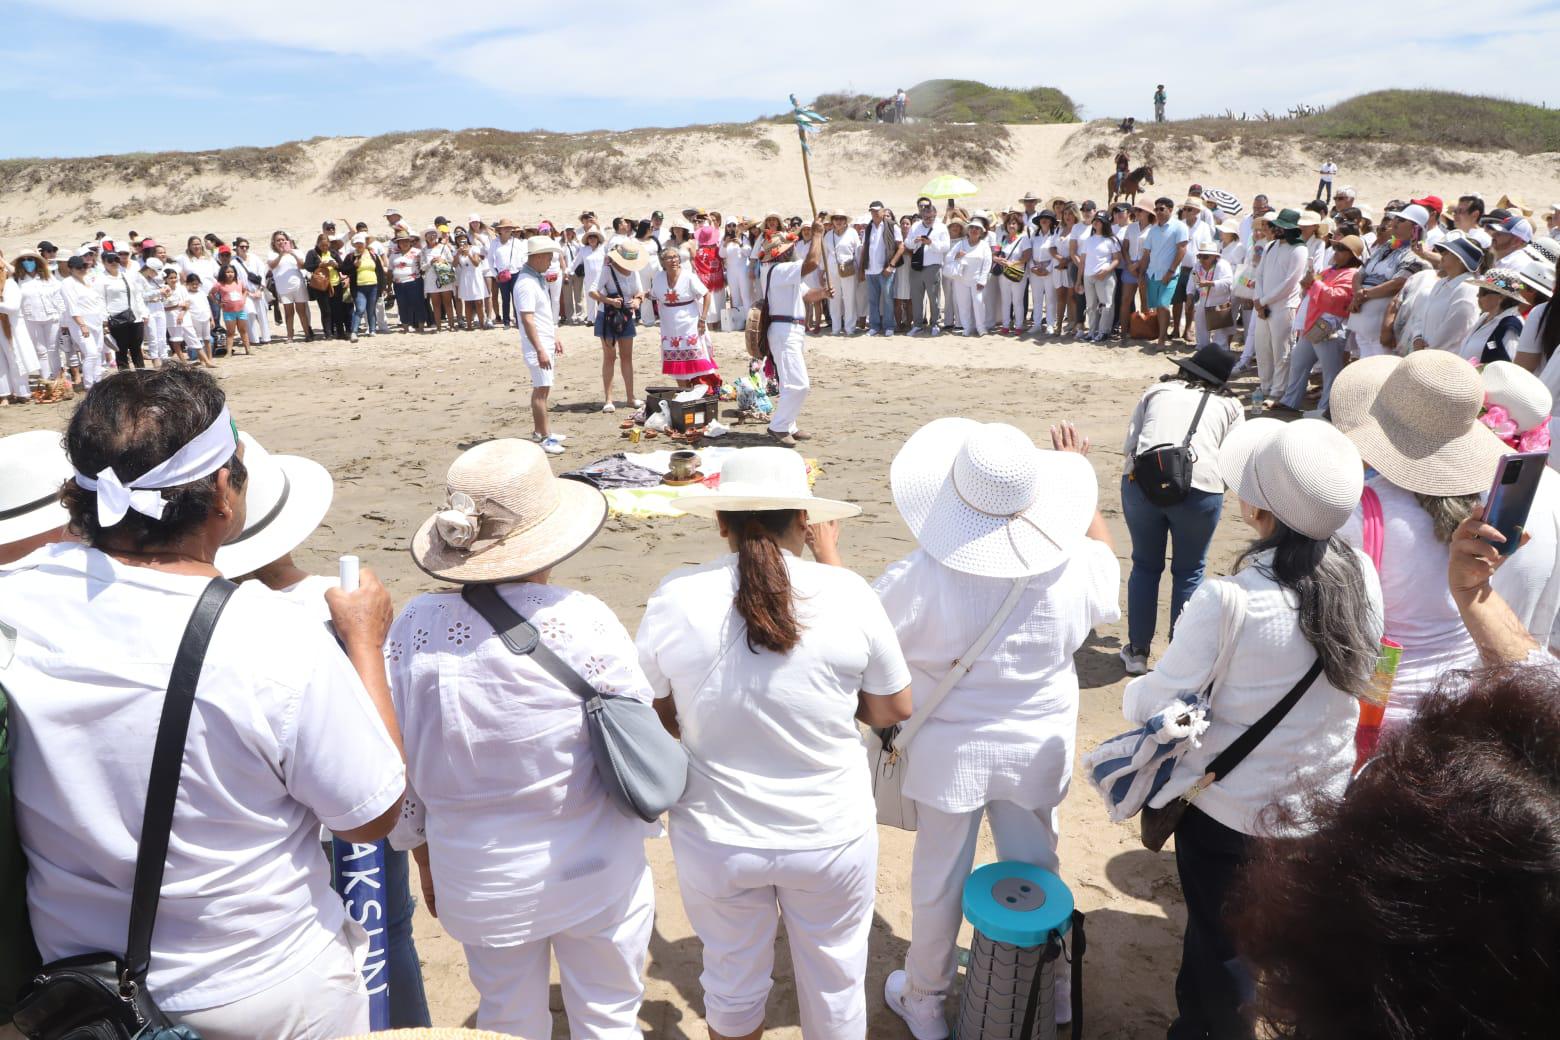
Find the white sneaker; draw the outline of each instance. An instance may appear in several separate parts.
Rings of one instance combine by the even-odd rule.
[[[541,441],[541,447],[547,454],[554,455],[559,455],[563,454],[565,449],[559,438],[551,436]]]
[[[933,325],[930,329],[930,335],[934,337],[940,336],[943,331],[941,326]]]
[[[950,1035],[943,1009],[943,999],[926,996],[911,996],[905,993],[907,979],[905,970],[896,970],[885,980],[884,995],[887,1006],[905,1022],[915,1040],[946,1040]]]
[[[613,413],[616,409],[614,403],[610,401],[605,402],[601,410],[604,413]]]
[[[1119,655],[1127,674],[1134,676],[1144,675],[1148,672],[1147,661],[1147,653],[1129,645],[1122,648]]]

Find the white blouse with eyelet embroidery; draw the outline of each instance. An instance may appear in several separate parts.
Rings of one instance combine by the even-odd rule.
[[[511,945],[554,934],[603,911],[641,876],[648,825],[617,810],[597,776],[581,700],[529,657],[511,653],[477,612],[454,592],[426,594],[411,601],[392,627],[384,651],[408,761],[409,797],[391,842],[402,849],[428,843],[441,924],[459,941],[494,946]],[[651,692],[629,635],[606,605],[587,594],[555,586],[518,582],[499,586],[501,595],[536,626],[543,642],[601,692],[651,701]]]

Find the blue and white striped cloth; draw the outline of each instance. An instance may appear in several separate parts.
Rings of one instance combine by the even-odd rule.
[[[1106,802],[1110,819],[1118,823],[1129,819],[1143,809],[1168,781],[1182,755],[1190,748],[1198,746],[1209,725],[1206,701],[1196,696],[1175,700],[1153,716],[1141,727],[1109,739],[1088,754],[1084,761],[1087,779]]]

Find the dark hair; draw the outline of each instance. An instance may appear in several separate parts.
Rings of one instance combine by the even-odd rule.
[[[1327,204],[1319,200],[1313,200],[1304,205],[1303,209],[1309,211],[1317,213],[1325,218],[1328,214],[1328,208]]]
[[[1461,675],[1421,704],[1419,715],[1399,732],[1385,734],[1375,758],[1341,798],[1312,799],[1304,836],[1256,843],[1230,903],[1236,948],[1260,977],[1259,1008],[1279,1036],[1357,1040],[1399,1040],[1445,1036],[1484,1038],[1553,1036],[1560,1009],[1555,973],[1560,947],[1560,713],[1553,671],[1535,666]]]
[[[1552,357],[1560,340],[1560,303],[1552,297],[1546,307],[1537,332],[1537,340],[1545,359]],[[1560,279],[1560,262],[1556,262],[1556,277]]]
[[[1154,200],[1154,204],[1156,208],[1161,207],[1167,207],[1173,210],[1175,206],[1174,200],[1168,197],[1159,197]]]
[[[1090,231],[1102,237],[1114,239],[1115,235],[1111,218],[1107,211],[1097,211],[1094,217],[1090,218]],[[1097,232],[1095,231],[1096,224],[1104,230]]]
[[[760,648],[783,654],[791,651],[800,640],[800,631],[788,569],[777,539],[795,524],[798,514],[797,510],[769,510],[750,512],[723,511],[718,514],[738,540],[738,581],[734,608],[747,625],[746,641],[749,650],[756,653]]]
[[[1275,516],[1273,533],[1250,544],[1235,562],[1237,572],[1259,554],[1272,549],[1272,560],[1252,564],[1296,598],[1301,632],[1322,660],[1328,681],[1338,690],[1354,696],[1365,691],[1379,655],[1379,643],[1367,634],[1379,626],[1373,622],[1362,569],[1354,550],[1338,538],[1315,539],[1293,530]]]
[[[110,468],[126,484],[166,461],[218,419],[226,398],[216,379],[200,368],[183,364],[169,364],[158,370],[129,370],[95,385],[75,409],[65,435],[66,452],[76,472],[93,475]],[[162,517],[156,520],[131,509],[110,531],[126,538],[135,549],[171,544],[207,521],[217,484],[216,473],[194,482],[160,491],[165,503]],[[62,503],[70,514],[70,529],[89,545],[97,545],[105,533],[97,518],[97,495],[68,479],[62,490]],[[234,489],[243,488],[247,473],[236,452],[226,465]]]
[[[1281,228],[1276,225],[1272,225],[1275,235],[1276,240],[1284,243],[1295,244],[1301,244],[1303,240],[1300,228]]]
[[[1476,212],[1481,218],[1485,213],[1485,203],[1481,196],[1471,194],[1458,197],[1457,203],[1465,208]]]
[[[225,264],[219,270],[217,276],[217,282],[221,284],[226,284],[227,280],[226,276],[231,274],[235,282],[238,280],[236,267],[231,264]]]

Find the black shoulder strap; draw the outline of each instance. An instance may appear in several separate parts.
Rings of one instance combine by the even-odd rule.
[[[203,590],[185,629],[175,659],[161,713],[154,750],[134,878],[125,960],[126,981],[141,982],[149,971],[151,941],[155,925],[187,735],[198,679],[217,620],[237,586],[224,578],[213,578]]]
[[[1223,778],[1243,761],[1271,732],[1293,708],[1323,671],[1323,661],[1318,657],[1309,670],[1303,675],[1286,695],[1213,760],[1207,770],[1216,780]]]
[[[541,642],[537,629],[502,598],[493,584],[467,584],[462,587],[461,597],[486,620],[511,652],[523,656],[531,656],[541,667],[588,703],[596,701],[601,696],[583,677]]]
[[[1209,398],[1211,394],[1211,390],[1204,388],[1193,418],[1182,444],[1183,450],[1189,447],[1197,429]]]

